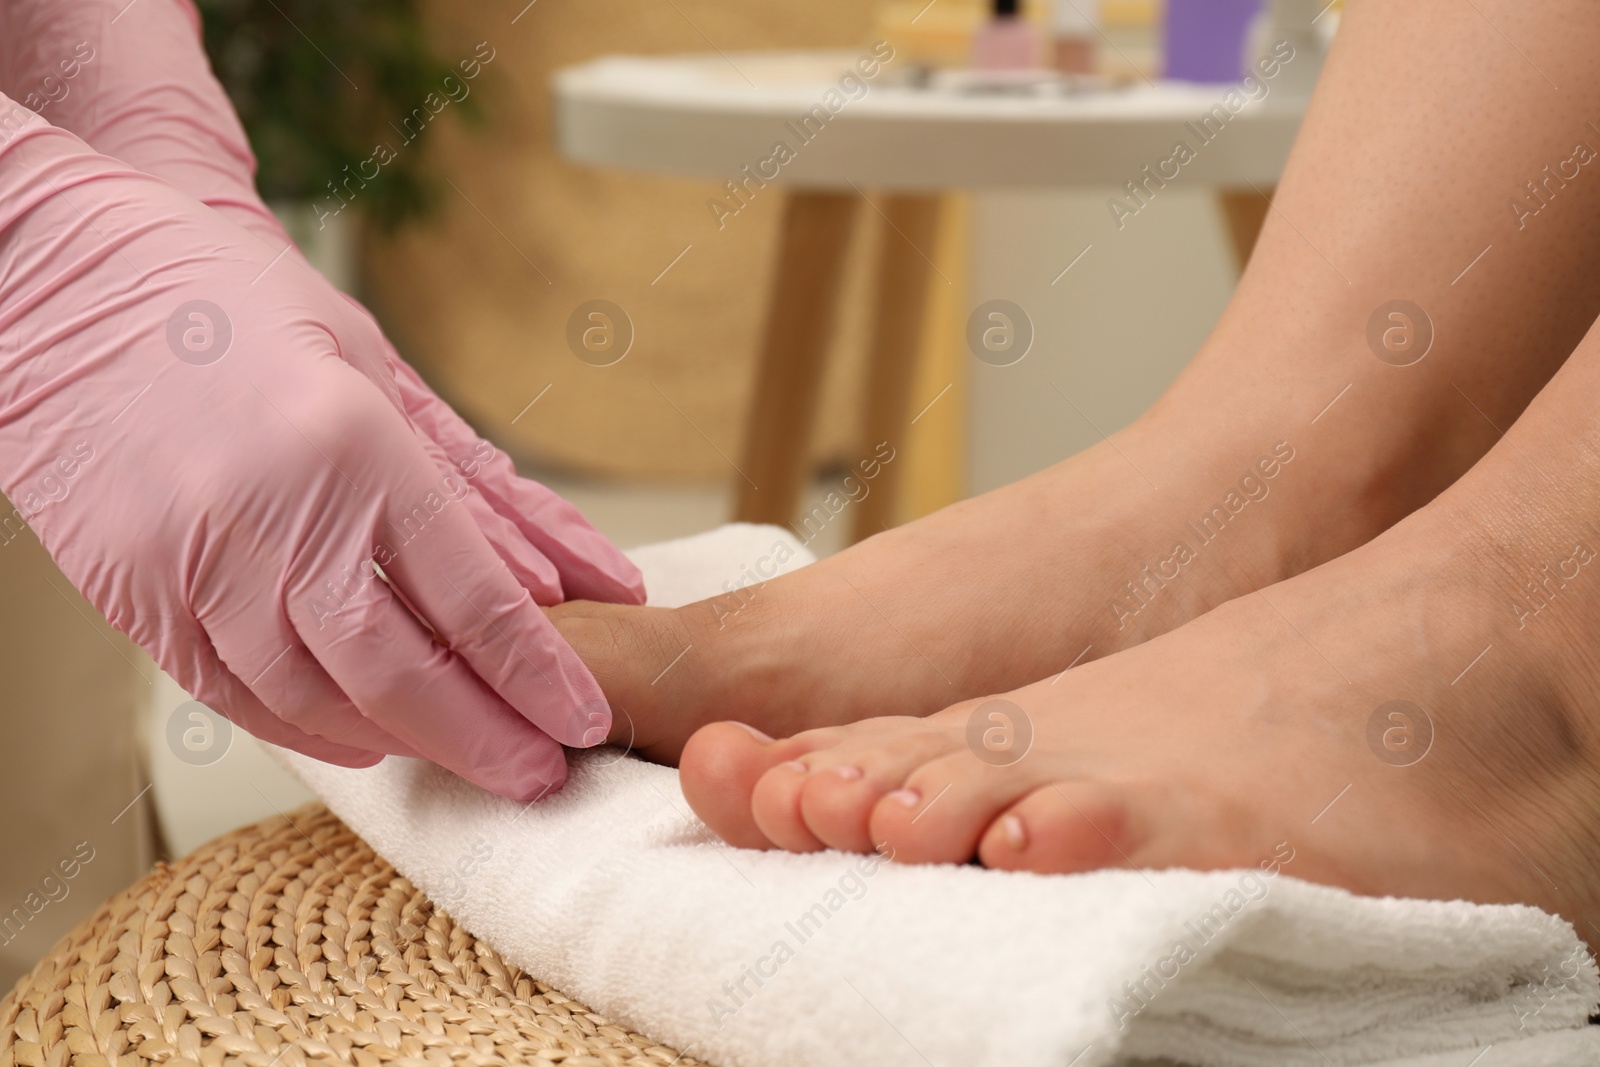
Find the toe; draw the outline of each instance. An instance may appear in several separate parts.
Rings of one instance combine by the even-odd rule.
[[[806,826],[802,808],[802,800],[810,774],[808,765],[796,758],[778,763],[764,774],[756,784],[750,803],[752,818],[762,834],[779,848],[795,852],[812,852],[827,848],[826,844]]]
[[[693,733],[684,748],[681,760],[681,782],[685,798],[697,815],[722,839],[740,848],[772,848],[774,843],[762,831],[753,817],[753,797],[757,784],[767,772],[805,749],[790,742],[775,742],[740,722],[715,722]]]
[[[845,851],[868,852],[874,848],[867,818],[878,799],[899,783],[881,774],[868,775],[859,762],[844,761],[820,767],[807,778],[800,800],[802,818],[811,835],[827,846]]]
[[[870,827],[874,840],[888,846],[897,861],[913,863],[963,863],[972,859],[986,830],[999,814],[1032,787],[1019,766],[993,767],[963,749],[923,763],[897,790],[882,797],[870,814]]]
[[[946,755],[956,741],[924,720],[900,716],[865,721],[845,729],[845,741],[803,758],[811,772],[805,779],[801,800],[801,814],[808,832],[828,847],[862,853],[875,851],[883,838],[874,836],[871,815],[883,798],[906,786],[907,779],[928,763]]]
[[[873,740],[877,732],[865,723],[850,727],[808,731],[772,745],[767,751],[773,756],[768,769],[756,783],[750,799],[751,816],[757,828],[773,845],[790,851],[809,852],[829,847],[830,841],[816,834],[806,821],[804,798],[815,785],[847,781],[840,769],[874,757]]]
[[[767,771],[759,777],[749,800],[754,825],[773,845],[793,851],[814,851],[827,847],[863,852],[873,851],[877,839],[870,834],[869,814],[882,797],[896,789],[921,765],[946,753],[961,741],[919,719],[911,717],[886,717],[861,721],[849,726],[808,731],[769,747]]]
[[[1040,873],[1074,873],[1110,867],[1134,865],[1133,856],[1140,850],[1141,836],[1122,790],[1100,783],[1081,781],[1059,781],[1037,788],[998,814],[985,828],[976,851],[984,866],[1004,870],[1022,870]]]

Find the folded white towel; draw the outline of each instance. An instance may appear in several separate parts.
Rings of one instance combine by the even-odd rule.
[[[1600,997],[1600,973],[1568,923],[1532,908],[1365,898],[1256,869],[1218,873],[1113,871],[1053,878],[960,867],[908,867],[835,852],[801,855],[734,850],[714,840],[684,804],[676,772],[602,749],[577,756],[565,790],[530,807],[492,796],[427,763],[393,758],[369,770],[352,772],[288,754],[290,767],[345,821],[434,900],[513,962],[612,1018],[723,1067],[833,1067],[841,1063],[930,1067],[1091,1067],[1146,1058],[1221,1067],[1413,1063],[1415,1067],[1600,1064],[1600,1045],[1584,1022]],[[745,525],[634,552],[657,603],[723,594],[746,573],[799,565],[809,558],[786,532]]]

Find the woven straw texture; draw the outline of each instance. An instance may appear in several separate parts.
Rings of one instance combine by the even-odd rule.
[[[688,1067],[698,1062],[612,1023],[510,965],[435,906],[322,805],[313,804],[222,837],[171,866],[162,864],[79,926],[0,1003],[0,1067],[130,1067],[150,1063],[204,1067],[300,1067],[308,1063],[421,1066],[560,1063],[570,1067]]]

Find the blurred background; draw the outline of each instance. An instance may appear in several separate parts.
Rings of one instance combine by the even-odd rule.
[[[587,166],[563,159],[554,141],[551,72],[602,55],[805,49],[860,51],[877,38],[898,44],[897,65],[963,52],[987,11],[977,2],[727,4],[716,0],[614,0],[584,5],[509,0],[471,5],[381,2],[283,8],[306,33],[299,35],[271,5],[250,0],[203,0],[213,60],[245,118],[261,161],[260,185],[323,265],[373,309],[404,356],[488,438],[579,505],[624,546],[701,530],[730,516],[733,469],[742,446],[783,206],[781,196],[760,197],[708,241],[706,200],[724,194],[720,182]],[[1028,362],[1077,386],[1074,397],[1107,433],[1140,412],[1202,340],[1235,281],[1224,221],[1208,188],[1176,188],[1067,287],[1050,282],[1105,223],[1107,190],[994,194],[964,199],[966,229],[942,258],[966,284],[950,301],[958,348],[971,294],[1003,294],[1031,312],[1037,340]],[[981,384],[982,396],[944,397],[937,436],[957,436],[931,491],[900,509],[901,520],[1040,468],[1098,439],[1092,426],[1025,399],[1036,391],[1016,376]],[[883,229],[859,225],[846,267],[845,297],[835,327],[810,460],[819,477],[856,460],[871,299],[871,261]],[[1161,9],[1151,0],[1105,0],[1096,10],[1115,47],[1104,48],[1105,66],[1160,74]],[[619,304],[632,320],[637,340],[622,362],[600,369],[573,358],[564,336],[573,309],[596,297]],[[495,58],[411,145],[391,127],[477,49]],[[319,231],[314,211],[342,203],[327,186],[371,156],[378,141],[399,145],[400,156]],[[390,71],[354,91],[333,66]],[[695,248],[658,281],[657,274],[691,241]]]
[[[740,512],[741,465],[765,415],[755,399],[763,355],[784,347],[765,332],[785,236],[786,193],[764,189],[719,228],[707,202],[734,203],[722,179],[577,163],[559,150],[551,76],[605,56],[719,55],[734,71],[776,69],[739,58],[752,52],[835,52],[847,62],[886,40],[896,55],[884,84],[918,85],[976,64],[989,72],[963,91],[1028,99],[1147,86],[1170,72],[1167,26],[1205,25],[1222,72],[1196,75],[1211,100],[1242,75],[1263,30],[1264,0],[1093,0],[1020,7],[963,0],[768,0],[757,5],[716,0],[479,0],[198,0],[213,66],[241,112],[260,161],[259,186],[317,266],[375,311],[399,351],[490,441],[578,506],[622,547],[705,531]],[[937,209],[909,239],[893,198],[866,184],[831,278],[838,304],[826,327],[812,434],[796,464],[802,480],[788,523],[823,503],[867,455],[878,314],[893,250],[919,274],[920,325],[898,371],[915,420],[896,444],[897,479],[874,506],[875,522],[891,526],[1050,465],[1129,423],[1152,401],[1201,344],[1237,280],[1241,218],[1210,183],[1174,181],[1120,229],[1107,205],[1115,186],[919,191]],[[19,583],[52,580],[58,612],[25,625],[0,618],[0,670],[18,678],[68,647],[76,667],[12,685],[30,712],[8,715],[7,761],[36,763],[39,773],[7,795],[18,832],[8,837],[0,920],[79,838],[97,850],[69,897],[28,915],[24,929],[0,928],[0,989],[8,985],[81,916],[160,855],[180,855],[218,833],[299,804],[308,797],[251,739],[207,715],[73,593],[35,543],[7,548]],[[997,298],[1020,310],[1032,339],[1023,359],[987,359],[968,344],[975,308]],[[568,329],[579,309],[599,299],[622,311],[632,342],[614,363],[578,352]],[[839,521],[808,540],[819,555],[838,550],[860,531]],[[1338,5],[1313,5],[1318,35],[1332,36]],[[80,737],[115,737],[116,744],[61,745],[61,723]],[[206,733],[200,755],[173,741],[189,729]],[[117,708],[95,695],[119,684],[128,699]],[[1197,44],[1183,62],[1204,62]]]

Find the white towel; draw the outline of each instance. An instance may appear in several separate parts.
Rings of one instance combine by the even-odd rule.
[[[841,1063],[932,1067],[1092,1067],[1149,1058],[1216,1067],[1310,1067],[1407,1062],[1414,1067],[1505,1067],[1600,1064],[1600,1047],[1585,1019],[1600,999],[1600,973],[1567,922],[1533,908],[1366,898],[1256,870],[1213,873],[1114,870],[1079,876],[1037,876],[959,867],[911,867],[835,852],[801,855],[734,850],[714,840],[683,802],[676,772],[604,749],[577,756],[565,790],[530,807],[492,796],[428,763],[394,758],[360,772],[287,755],[292,769],[378,851],[454,917],[522,968],[615,1019],[721,1067],[834,1067]],[[673,604],[727,592],[744,574],[810,559],[786,532],[744,525],[633,553],[657,602]]]

